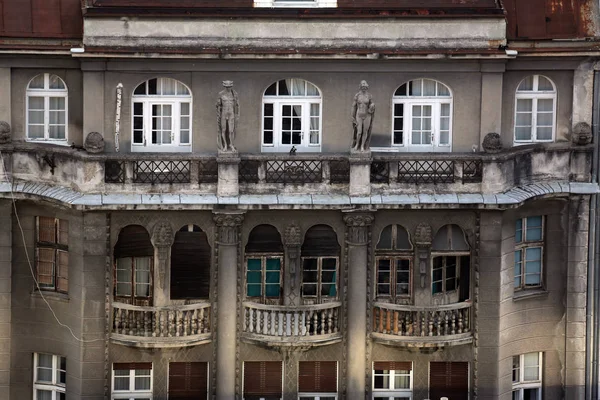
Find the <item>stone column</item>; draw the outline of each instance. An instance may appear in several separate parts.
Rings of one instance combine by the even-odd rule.
[[[0,398],[9,400],[10,396],[11,338],[11,282],[12,234],[12,202],[9,200],[0,200],[0,224],[4,227],[0,233],[0,336]]]
[[[217,318],[213,319],[213,323],[217,323],[217,352],[216,369],[217,373],[216,390],[216,398],[220,400],[233,400],[237,397],[235,392],[236,370],[240,371],[236,365],[236,355],[237,333],[236,329],[238,304],[237,303],[237,279],[239,238],[239,228],[243,220],[243,214],[237,213],[219,213],[212,216],[218,229],[218,236],[217,241],[218,253],[217,308]]]
[[[170,297],[170,265],[168,265],[170,251],[174,240],[174,233],[171,225],[168,221],[164,220],[158,222],[153,229],[152,238],[152,243],[155,249],[154,290],[154,294],[153,298],[155,306],[164,306],[168,304]]]
[[[219,151],[217,159],[218,169],[218,173],[217,196],[238,196],[239,192],[239,165],[241,161],[237,152],[225,152]]]
[[[365,399],[366,377],[366,361],[367,313],[367,271],[369,267],[368,258],[368,251],[370,227],[374,219],[373,214],[361,212],[349,212],[343,218],[347,226],[347,237],[346,246],[348,246],[347,259],[348,270],[347,268],[348,280],[346,309],[347,327],[347,400],[361,400]]]
[[[349,196],[370,196],[371,191],[370,176],[370,171],[372,159],[370,150],[365,152],[352,152],[349,158],[350,169],[350,173]]]
[[[503,76],[506,66],[502,63],[484,63],[481,67],[482,74],[481,79],[481,103],[480,126],[480,137],[479,141],[476,145],[481,151],[481,144],[486,134],[491,132],[495,132],[502,135],[501,125],[502,113],[502,104]],[[504,143],[512,143],[512,138],[503,140]]]

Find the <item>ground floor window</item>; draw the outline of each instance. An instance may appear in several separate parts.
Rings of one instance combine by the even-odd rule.
[[[542,400],[542,352],[534,352],[513,356],[512,381],[512,400]]]
[[[112,399],[143,400],[153,400],[152,375],[152,363],[113,363]]]
[[[430,368],[429,385],[430,391],[429,398],[434,399],[438,399],[442,397],[446,397],[453,400],[469,400],[469,366],[468,362],[430,362]]]
[[[207,399],[208,393],[208,362],[170,362],[169,367],[168,396],[169,400]]]
[[[38,353],[34,353],[34,375],[33,396],[34,400],[66,400],[66,358],[55,355]]]
[[[299,393],[298,400],[337,400],[337,361],[299,361],[298,386]]]
[[[253,362],[244,362],[243,369],[243,400],[281,400],[283,391],[282,380],[282,372],[283,374],[282,362],[278,361],[257,361]]]
[[[412,366],[412,362],[373,362],[372,384],[373,392],[373,400],[412,400],[413,375]]]

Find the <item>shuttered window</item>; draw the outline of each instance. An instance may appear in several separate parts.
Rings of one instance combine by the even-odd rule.
[[[578,13],[581,8],[580,0],[504,0],[504,4],[507,11],[508,28],[507,33],[510,38],[527,38],[532,39],[555,38],[565,38],[577,36],[578,32]]]
[[[279,304],[282,298],[283,286],[283,246],[279,232],[274,226],[265,224],[254,227],[249,235],[248,241],[245,247],[246,261],[246,296],[254,301],[272,304]]]
[[[338,293],[337,284],[340,248],[335,231],[330,227],[326,225],[317,225],[310,228],[307,232],[301,249],[301,253],[303,261],[302,268],[302,276],[301,293],[304,301],[320,303],[327,300],[335,299]]]
[[[113,375],[111,399],[144,400],[152,400],[153,396],[152,393],[153,389],[152,376],[152,363],[137,362],[131,363],[113,363]]]
[[[208,242],[206,233],[198,227],[194,225],[190,225],[183,228],[176,233],[173,245],[171,251],[171,266],[170,293],[171,299],[204,299],[209,297],[210,287],[211,249]]]
[[[208,363],[204,362],[173,362],[169,364],[169,377],[168,388],[169,400],[207,399],[208,391]]]
[[[299,363],[298,386],[299,396],[301,399],[308,398],[336,396],[337,392],[337,362],[333,361],[303,361]]]
[[[68,247],[69,225],[67,220],[39,216],[36,222],[37,229],[36,252],[36,279],[41,290],[54,291],[68,293],[68,270],[69,258]]]
[[[469,396],[469,373],[468,362],[430,362],[430,390],[429,397],[433,399],[438,399],[442,397],[447,397],[453,400],[468,400]]]
[[[280,400],[282,397],[282,363],[279,361],[268,362],[264,360],[259,362],[244,362],[244,400]]]
[[[136,225],[131,225],[122,229],[120,233],[114,249],[115,264],[114,269],[114,282],[115,298],[119,301],[139,305],[151,305],[153,293],[153,265],[154,249],[147,231],[142,226]]]
[[[372,386],[374,400],[408,400],[412,399],[413,376],[412,366],[412,362],[394,361],[381,361],[373,363]]]

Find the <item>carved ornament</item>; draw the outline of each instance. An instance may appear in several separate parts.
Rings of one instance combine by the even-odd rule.
[[[499,134],[494,132],[491,132],[486,135],[483,140],[482,145],[483,148],[486,153],[490,153],[494,154],[502,151],[502,145],[501,138]]]
[[[300,246],[302,243],[302,235],[300,227],[294,223],[292,223],[286,227],[284,235],[284,241],[287,246]]]
[[[170,247],[174,240],[173,229],[171,225],[168,221],[164,220],[160,221],[155,225],[152,236],[152,240],[155,247]]]
[[[426,246],[430,246],[432,242],[432,231],[431,226],[425,223],[420,223],[416,228],[414,237],[416,245],[422,247]]]
[[[0,121],[0,144],[6,144],[11,142],[11,127],[9,123],[5,121]]]
[[[573,127],[572,142],[578,145],[586,145],[591,143],[593,135],[592,136],[592,131],[591,127],[588,123],[584,122],[579,122]]]
[[[84,145],[85,150],[89,153],[100,153],[104,151],[105,145],[104,139],[102,135],[98,132],[90,132],[87,136],[85,140]]]
[[[374,220],[374,216],[371,214],[361,213],[363,214],[353,214],[345,215],[343,218],[348,228],[348,240],[351,244],[360,245],[366,245],[368,241],[369,228]]]
[[[229,244],[233,245],[238,243],[238,228],[242,223],[244,218],[243,214],[214,214],[213,219],[219,230],[219,240],[221,244]]]

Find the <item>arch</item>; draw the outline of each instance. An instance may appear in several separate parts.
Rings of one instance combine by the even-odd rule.
[[[142,225],[127,225],[120,230],[117,241],[114,247],[114,258],[153,256],[154,254],[154,249],[148,231]]]
[[[176,79],[163,77],[149,79],[137,85],[133,92],[132,99],[132,136],[131,141],[132,151],[144,152],[148,151],[157,152],[191,152],[192,138],[192,93],[189,87]]]
[[[443,226],[439,229],[434,237],[432,245],[432,276],[431,281],[432,295],[442,295],[446,297],[448,301],[454,302],[456,301],[460,302],[465,301],[470,298],[470,248],[464,232],[457,224],[449,224]]]
[[[263,93],[262,104],[262,129],[261,148],[263,152],[279,152],[290,151],[293,147],[297,152],[308,151],[314,152],[321,150],[322,114],[322,96],[321,91],[315,84],[300,78],[289,78],[279,80],[269,85]]]
[[[464,231],[457,224],[449,224],[443,226],[437,231],[432,243],[432,251],[469,251],[470,247],[466,238]]]
[[[44,73],[36,76],[29,81],[26,91],[26,114],[27,140],[36,141],[67,142],[68,136],[68,91],[67,86],[63,80],[57,75],[48,73]]]
[[[515,92],[514,138],[514,144],[538,142],[550,142],[554,141],[556,128],[556,115],[557,93],[556,86],[551,79],[543,75],[536,74],[527,76],[520,81]]]
[[[208,241],[207,234],[195,225],[187,225],[177,231],[171,248],[170,287],[170,299],[197,299],[208,298],[210,293],[210,284],[211,280],[210,273],[211,269],[212,251]]]
[[[274,226],[267,224],[262,224],[254,227],[249,234],[248,241],[245,248],[245,253],[283,253],[283,246],[280,233]]]
[[[392,97],[392,119],[391,146],[404,151],[420,151],[447,152],[452,150],[452,117],[453,97],[451,89],[441,81],[425,78],[419,78],[405,82],[396,89]]]
[[[140,305],[151,305],[153,293],[153,267],[154,249],[148,231],[143,227],[139,225],[128,225],[120,230],[119,236],[113,252],[115,269],[114,278],[114,292],[115,298],[119,301]]]
[[[403,226],[396,224],[386,226],[381,232],[376,247],[377,250],[398,250],[411,251],[413,248],[409,233]]]
[[[331,226],[323,224],[315,225],[308,229],[305,235],[301,250],[302,257],[311,256],[339,256],[341,247],[338,241],[337,235]]]

